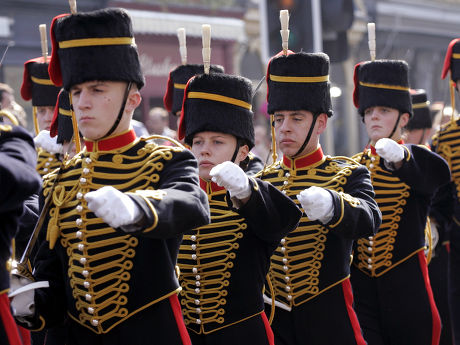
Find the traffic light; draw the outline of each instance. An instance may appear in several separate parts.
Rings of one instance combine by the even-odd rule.
[[[268,31],[269,53],[272,56],[281,51],[281,41],[280,30],[279,11],[285,9],[289,10],[290,15],[289,26],[290,31],[289,44],[289,49],[295,52],[303,51],[308,52],[313,52],[313,37],[311,0],[265,0],[267,3],[267,15]],[[321,0],[323,51],[328,54],[332,62],[339,62],[347,59],[348,53],[347,30],[351,27],[354,18],[353,11],[353,0]]]

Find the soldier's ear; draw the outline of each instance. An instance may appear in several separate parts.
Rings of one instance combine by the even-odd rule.
[[[129,92],[125,108],[126,111],[132,112],[140,105],[142,98],[137,88],[134,88]]]
[[[401,128],[404,128],[407,124],[409,121],[410,117],[409,113],[403,113],[401,116],[399,125],[400,125]]]

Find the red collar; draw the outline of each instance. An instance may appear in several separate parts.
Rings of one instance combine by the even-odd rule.
[[[108,151],[115,150],[125,146],[133,142],[136,138],[135,130],[132,129],[119,135],[110,137],[96,141],[85,140],[85,144],[87,152]]]
[[[225,189],[226,188],[222,187],[211,181],[207,181],[203,180],[200,176],[200,186],[207,194],[211,194],[214,192],[220,191]]]
[[[376,156],[378,155],[374,146],[372,145],[370,145],[371,153],[372,155]],[[401,139],[398,141],[397,142],[398,144],[403,145],[404,143],[405,142]]]
[[[321,147],[320,147],[313,152],[301,157],[292,159],[290,157],[283,155],[283,164],[289,168],[297,169],[306,167],[318,162],[322,160],[324,156]]]

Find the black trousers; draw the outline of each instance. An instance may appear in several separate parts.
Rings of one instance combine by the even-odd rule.
[[[282,345],[362,345],[366,344],[363,338],[357,317],[353,309],[353,296],[349,279],[348,279],[326,291],[309,301],[299,306],[293,308],[290,312],[276,307],[272,328],[275,336],[275,345]],[[271,306],[266,304],[266,312],[269,316]]]
[[[370,277],[352,266],[351,278],[355,299],[356,310],[365,338],[369,345],[406,345],[410,344],[425,345],[437,345],[439,342],[441,326],[439,314],[434,301],[428,275],[425,256],[423,250],[379,277]]]
[[[274,345],[273,337],[273,333],[270,327],[265,313],[262,313],[253,317],[209,334],[196,334],[191,331],[189,332],[193,345]]]
[[[67,341],[67,345],[191,345],[190,340],[181,313],[180,306],[176,293],[168,298],[159,302],[132,316],[115,327],[107,333],[98,335],[85,327],[73,321],[69,322]]]
[[[428,266],[431,285],[435,302],[439,312],[441,320],[442,328],[441,330],[440,345],[452,345],[453,343],[452,329],[449,311],[448,292],[448,255],[449,243],[444,244],[438,244],[436,248],[436,252]]]

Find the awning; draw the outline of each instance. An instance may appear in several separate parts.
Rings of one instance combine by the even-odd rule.
[[[211,37],[215,39],[230,40],[240,42],[245,42],[247,38],[245,31],[245,24],[243,20],[234,18],[230,18],[207,16],[170,13],[127,9],[131,16],[133,24],[133,29],[135,34],[150,34],[177,35],[177,29],[183,27],[186,31],[186,35],[192,37],[202,37],[202,24],[211,24]]]

